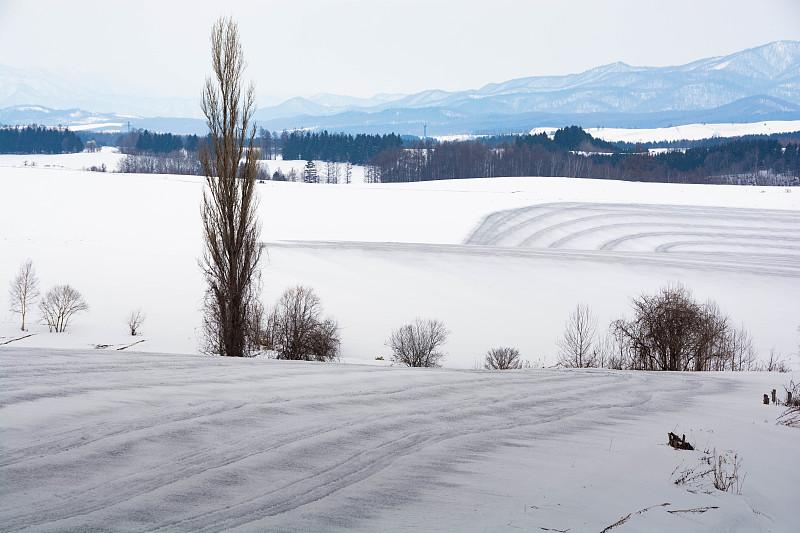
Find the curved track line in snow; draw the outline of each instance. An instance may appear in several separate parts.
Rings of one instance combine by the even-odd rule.
[[[412,369],[283,363],[271,361],[222,361],[202,357],[130,353],[109,355],[93,352],[64,353],[11,349],[0,351],[0,409],[3,433],[0,473],[0,518],[7,530],[36,531],[124,529],[129,531],[320,530],[336,523],[345,528],[357,524],[358,518],[414,499],[416,493],[475,456],[505,444],[547,439],[666,410],[686,408],[697,394],[710,394],[727,386],[726,380],[707,381],[693,376],[665,375],[656,380],[645,374],[602,371],[572,372],[561,371],[492,373],[463,371],[416,371]],[[6,390],[14,390],[17,402],[5,404]]]
[[[605,250],[580,250],[547,248],[541,249],[479,245],[460,245],[324,241],[281,241],[268,243],[267,247],[314,250],[359,250],[369,253],[383,254],[389,257],[397,255],[406,261],[410,258],[417,258],[427,254],[447,255],[453,259],[474,257],[512,258],[559,262],[578,261],[618,265],[676,268],[700,271],[747,273],[768,276],[800,278],[800,262],[795,254],[782,254],[778,251],[759,248],[759,254],[747,253],[720,253],[703,250],[686,253],[666,253]]]
[[[710,252],[718,250],[721,245],[734,249],[740,247],[750,253],[793,256],[799,256],[800,212],[760,209],[738,209],[713,207],[627,204],[552,203],[525,207],[490,214],[465,240],[465,244],[539,249],[546,248],[594,251],[613,250],[622,245],[636,243],[636,251],[665,253],[674,249],[673,242],[684,242],[687,237],[698,237],[689,253],[703,252],[702,242],[706,242]]]

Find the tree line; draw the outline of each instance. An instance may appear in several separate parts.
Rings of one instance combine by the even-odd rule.
[[[48,128],[35,125],[24,127],[0,128],[0,153],[11,154],[51,154],[74,153],[83,151],[84,145],[79,136],[74,132],[66,128]]]
[[[552,139],[543,134],[449,142],[420,141],[406,147],[389,147],[368,161],[366,174],[375,182],[402,182],[483,177],[555,176],[640,181],[687,183],[726,183],[768,185],[792,185],[800,183],[800,143],[783,144],[777,139],[758,139],[735,140],[711,146],[649,154],[639,147],[631,151],[593,138],[580,128],[572,126],[556,132]]]
[[[147,130],[137,129],[117,138],[116,145],[122,153],[137,155],[169,154],[178,151],[184,150],[188,152],[196,152],[201,138],[196,135],[188,135],[182,136],[169,133],[161,133],[151,132]]]
[[[612,321],[605,335],[601,335],[597,319],[587,305],[578,305],[567,320],[563,336],[558,342],[558,361],[560,366],[581,368],[596,367],[616,369],[659,371],[788,371],[788,364],[772,351],[767,362],[760,362],[751,337],[742,325],[737,327],[729,316],[712,300],[697,302],[687,287],[676,284],[662,287],[654,294],[642,294],[631,300],[632,318],[625,317]]]
[[[396,134],[375,135],[359,134],[355,136],[341,133],[331,133],[324,131],[319,133],[292,131],[281,135],[281,147],[284,160],[318,160],[336,162],[349,162],[357,165],[361,165],[378,154],[386,150],[403,146],[403,138]]]

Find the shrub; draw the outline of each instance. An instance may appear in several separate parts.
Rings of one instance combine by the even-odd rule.
[[[76,313],[87,310],[89,307],[84,300],[81,294],[69,285],[60,285],[52,288],[48,291],[40,302],[39,306],[43,319],[48,326],[50,331],[61,332],[65,331],[72,316]]]
[[[748,370],[753,362],[752,345],[746,332],[732,328],[728,317],[724,315],[713,301],[702,304],[696,302],[688,289],[679,284],[662,288],[656,295],[642,295],[632,301],[634,316],[632,320],[620,319],[611,324],[611,329],[625,356],[627,368],[638,370],[697,371],[710,370]]]
[[[520,369],[524,366],[521,361],[519,352],[516,348],[503,347],[489,350],[485,356],[484,369],[497,370]]]
[[[323,318],[321,301],[311,288],[298,285],[285,291],[267,318],[267,323],[262,334],[263,346],[276,352],[278,359],[317,361],[333,361],[338,359],[340,344],[339,326],[333,318],[327,317]]]
[[[127,318],[127,324],[131,335],[136,336],[140,327],[146,319],[146,314],[141,311],[141,309],[137,309],[129,314]]]
[[[411,367],[441,367],[440,362],[446,355],[436,350],[445,343],[449,332],[445,327],[443,323],[437,320],[416,318],[414,322],[392,331],[389,339],[386,343],[393,353],[397,361]]]

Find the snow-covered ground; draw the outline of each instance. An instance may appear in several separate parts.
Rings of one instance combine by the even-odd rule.
[[[68,282],[83,293],[91,308],[74,319],[66,333],[54,334],[29,315],[30,332],[19,332],[19,318],[0,306],[0,529],[11,531],[350,531],[600,531],[627,517],[616,531],[793,531],[799,521],[800,430],[774,424],[782,409],[761,404],[761,395],[797,379],[796,374],[690,374],[549,370],[494,372],[468,370],[493,346],[516,346],[528,360],[552,365],[565,318],[578,302],[589,304],[604,325],[628,312],[629,298],[671,282],[685,283],[700,301],[710,297],[752,334],[763,356],[771,346],[786,356],[796,351],[800,281],[800,190],[789,188],[672,185],[550,178],[467,180],[391,185],[311,185],[270,182],[259,185],[264,240],[268,245],[264,268],[265,302],[271,304],[288,285],[311,284],[342,327],[343,360],[373,365],[289,363],[265,359],[231,360],[197,355],[203,282],[196,263],[202,249],[199,216],[203,178],[76,171],[100,160],[76,156],[27,156],[27,168],[11,156],[0,157],[0,285],[6,286],[26,258],[33,258],[43,289]],[[451,330],[444,370],[374,366],[391,331],[418,316],[438,318]],[[705,479],[679,486],[672,482],[713,452],[741,457],[742,494],[720,493]],[[138,307],[148,314],[141,337],[126,332],[125,315]],[[698,451],[676,451],[666,445],[668,431],[686,435]]]
[[[543,531],[599,532],[627,517],[613,532],[795,531],[799,522],[800,430],[774,424],[783,408],[761,403],[761,394],[789,382],[786,374],[647,373],[643,372],[539,370],[510,371],[433,370],[216,358],[203,356],[83,350],[65,351],[6,347],[0,351],[0,519],[3,531],[370,531],[480,532]],[[708,476],[681,485],[674,484],[688,469],[708,467],[702,459],[715,451],[720,456],[740,459],[741,494],[715,490]],[[677,451],[666,445],[669,431],[685,436],[697,451]]]
[[[631,143],[685,140],[696,140],[717,137],[730,137],[793,132],[800,131],[800,121],[767,121],[754,123],[691,124],[671,127],[646,129],[624,128],[587,128],[586,131],[594,137],[611,142],[627,142]],[[545,127],[531,129],[530,134],[537,134],[543,132],[552,135],[557,128]]]
[[[630,298],[675,281],[692,288],[698,300],[713,299],[752,334],[763,356],[773,347],[785,357],[796,350],[800,285],[797,230],[800,226],[800,190],[787,188],[651,184],[551,178],[504,178],[388,185],[315,185],[269,182],[259,185],[264,240],[269,245],[263,272],[265,303],[270,304],[288,287],[300,283],[312,286],[342,327],[343,358],[363,362],[390,355],[384,343],[392,330],[420,316],[441,319],[451,331],[444,366],[470,368],[493,346],[515,345],[530,362],[555,363],[556,341],[570,311],[579,303],[589,304],[604,326],[628,312]],[[52,334],[29,315],[30,337],[13,343],[17,346],[68,347],[121,346],[142,340],[137,349],[156,352],[196,353],[203,283],[196,263],[202,249],[199,215],[203,178],[190,176],[134,175],[72,171],[89,163],[86,153],[70,156],[34,157],[37,167],[9,167],[17,156],[0,156],[0,284],[6,287],[26,258],[33,259],[44,289],[67,282],[83,293],[91,310],[76,316],[65,334]],[[0,342],[20,337],[19,318],[0,306]],[[130,338],[124,325],[127,314],[139,307],[148,315],[140,337]]]

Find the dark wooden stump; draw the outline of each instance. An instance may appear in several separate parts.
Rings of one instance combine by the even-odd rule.
[[[687,450],[694,450],[693,446],[687,442],[686,443],[685,434],[681,437],[679,437],[675,434],[669,431],[668,435],[669,441],[669,445],[676,449]]]
[[[769,405],[769,398],[768,394],[764,394],[763,397],[763,402],[765,405]]]
[[[772,402],[773,404],[777,403],[776,394],[776,389],[773,389],[772,392]]]

